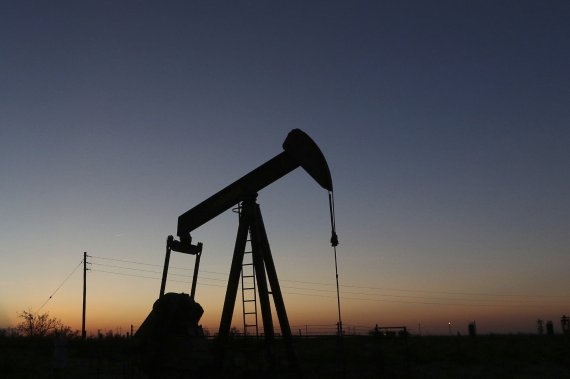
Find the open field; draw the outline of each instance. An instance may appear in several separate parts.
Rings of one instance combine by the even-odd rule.
[[[294,344],[299,363],[299,371],[289,368],[284,353],[282,341],[276,340],[274,348],[277,369],[270,372],[263,343],[254,339],[236,338],[230,341],[224,363],[224,368],[214,370],[213,360],[198,370],[168,369],[164,377],[188,378],[193,377],[237,378],[272,377],[297,377],[299,372],[306,378],[513,378],[570,378],[570,338],[566,336],[491,335],[472,337],[438,337],[432,336],[388,337],[346,336],[342,349],[336,337],[294,338]],[[52,339],[27,339],[19,337],[1,337],[0,342],[0,373],[2,378],[148,378],[140,369],[133,351],[132,340],[121,338],[109,338],[68,341],[66,349],[68,358],[65,370],[54,374],[53,365],[54,344]],[[215,351],[215,340],[209,340],[206,344],[208,351]]]

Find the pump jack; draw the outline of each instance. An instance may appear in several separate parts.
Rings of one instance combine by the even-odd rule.
[[[227,288],[219,329],[218,338],[222,343],[228,339],[248,234],[251,239],[252,257],[262,316],[265,342],[269,353],[274,334],[269,295],[272,294],[282,334],[285,341],[290,362],[295,365],[295,355],[291,344],[292,336],[291,331],[261,212],[256,200],[259,191],[301,166],[322,187],[331,193],[333,189],[330,171],[325,158],[318,146],[309,136],[299,129],[294,129],[288,135],[283,144],[284,151],[180,216],[178,220],[177,239],[169,235],[167,242],[165,261],[160,293],[161,299],[164,295],[171,250],[196,256],[195,267],[190,298],[194,299],[200,259],[202,251],[202,243],[192,244],[190,232],[239,203],[239,223]],[[331,241],[336,247],[337,239],[333,227],[333,237]],[[269,280],[270,290],[267,284]]]

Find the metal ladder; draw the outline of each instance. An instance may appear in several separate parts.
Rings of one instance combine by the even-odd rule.
[[[257,310],[257,293],[256,286],[255,269],[253,264],[251,244],[251,240],[249,237],[246,242],[249,243],[249,251],[247,248],[247,243],[244,253],[244,259],[242,264],[241,277],[242,299],[243,318],[244,330],[244,336],[248,336],[248,329],[251,329],[255,328],[255,336],[259,337]],[[250,257],[247,260],[246,257]]]

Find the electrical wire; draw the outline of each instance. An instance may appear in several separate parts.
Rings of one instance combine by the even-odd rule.
[[[100,259],[105,260],[116,261],[135,264],[140,265],[158,267],[163,268],[163,265],[146,263],[128,260],[125,260],[105,257],[97,256],[89,256],[92,258]],[[195,269],[191,268],[188,268],[169,265],[169,270],[172,269],[184,270],[188,271],[192,271]],[[227,276],[229,274],[226,272],[208,271],[204,270],[200,270],[200,272],[202,272],[214,274]]]
[[[147,276],[131,274],[122,273],[110,271],[96,269],[92,269],[89,271],[96,272],[100,272],[104,273],[117,275],[121,276],[125,276],[150,279],[156,280],[160,280],[160,278]],[[218,287],[225,288],[225,286],[212,284],[201,284],[201,285],[213,287]],[[171,280],[173,282],[175,282],[189,284],[193,283],[191,281],[175,280]]]
[[[341,299],[345,300],[375,302],[406,304],[433,305],[438,306],[451,306],[474,307],[496,307],[498,304],[488,303],[465,302],[464,298],[462,302],[444,302],[447,301],[456,299],[435,299],[440,301],[428,301],[433,298],[423,298],[427,301],[416,301],[397,300],[382,298],[366,298],[360,297],[342,296]],[[161,278],[148,276],[132,274],[96,269],[91,269],[92,272],[98,272],[122,276],[159,280]],[[337,296],[328,296],[323,294],[307,293],[283,291],[284,294],[298,296],[325,298],[335,299]],[[543,307],[545,302],[533,303],[506,303],[502,301],[500,305],[510,307]],[[281,286],[285,289],[316,291],[314,289],[297,287]],[[390,297],[390,295],[357,293],[351,293],[351,294],[363,296],[367,295],[372,296]],[[227,287],[224,285],[219,285],[208,283],[201,283],[202,286],[223,288]],[[172,282],[191,284],[191,281],[177,280],[172,279]],[[332,290],[319,290],[332,293],[336,292]],[[419,299],[424,299],[421,297],[415,297]],[[222,281],[220,279],[215,280]]]
[[[36,312],[37,313],[48,303],[59,290],[75,272],[80,266],[83,262],[83,258],[79,263],[55,290],[48,298],[38,309]]]
[[[483,296],[497,298],[512,297],[520,300],[512,300],[518,303],[524,302],[533,303],[538,302],[544,304],[544,299],[569,299],[570,295],[525,295],[509,293],[505,294],[459,291],[435,291],[416,289],[404,289],[344,284],[339,287],[347,289],[359,289],[372,291],[375,293],[348,291],[343,291],[343,293],[361,296],[377,296],[408,299],[425,299],[447,301],[479,301],[479,299],[467,299],[465,298],[457,299],[446,297],[438,297],[419,295],[413,295],[414,293],[421,294],[428,294],[458,296]],[[281,282],[295,283],[334,288],[334,283],[295,280],[289,279],[280,279]],[[92,262],[92,264],[107,267],[160,274],[161,272],[129,267]],[[146,266],[162,267],[163,266],[146,263],[112,258],[89,256],[93,258],[123,262]],[[336,292],[330,289],[303,287],[283,286],[283,288],[317,292]],[[227,279],[223,279],[201,276],[200,280],[225,282]],[[217,275],[227,276],[228,273],[213,271],[201,270],[201,272]],[[374,291],[381,291],[411,293],[411,295],[406,295],[379,293]],[[174,276],[191,278],[192,274],[185,275],[172,273],[169,275]],[[184,270],[193,271],[192,269],[182,268],[178,268]],[[502,303],[508,301],[503,298]]]
[[[155,271],[136,268],[125,267],[123,266],[111,265],[92,262],[92,266],[98,266],[122,269],[133,271],[138,271],[151,273],[158,274],[162,274],[162,272]],[[204,277],[206,276],[201,276],[200,279],[203,280],[207,280],[224,282],[227,281],[223,279]],[[185,275],[179,274],[169,273],[169,276],[174,276],[186,278],[191,278],[194,276],[192,275]],[[206,272],[208,271],[204,271],[202,272]]]

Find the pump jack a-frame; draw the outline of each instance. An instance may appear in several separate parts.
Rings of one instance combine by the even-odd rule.
[[[329,201],[333,190],[331,174],[325,158],[318,146],[309,136],[299,129],[294,129],[288,135],[283,144],[284,151],[220,191],[180,216],[178,220],[177,241],[170,235],[167,240],[167,247],[160,296],[164,295],[170,255],[171,251],[196,255],[195,267],[191,293],[192,300],[195,296],[197,276],[202,248],[202,242],[193,246],[190,232],[239,203],[239,222],[236,240],[219,330],[218,337],[222,343],[228,340],[245,250],[249,234],[251,241],[251,252],[263,321],[264,335],[268,352],[270,352],[274,334],[269,295],[272,295],[282,334],[285,341],[290,362],[295,365],[295,356],[292,346],[292,335],[261,212],[256,200],[259,191],[299,167],[303,168],[318,184],[329,192]],[[331,241],[335,247],[338,242],[332,221],[333,228]]]

